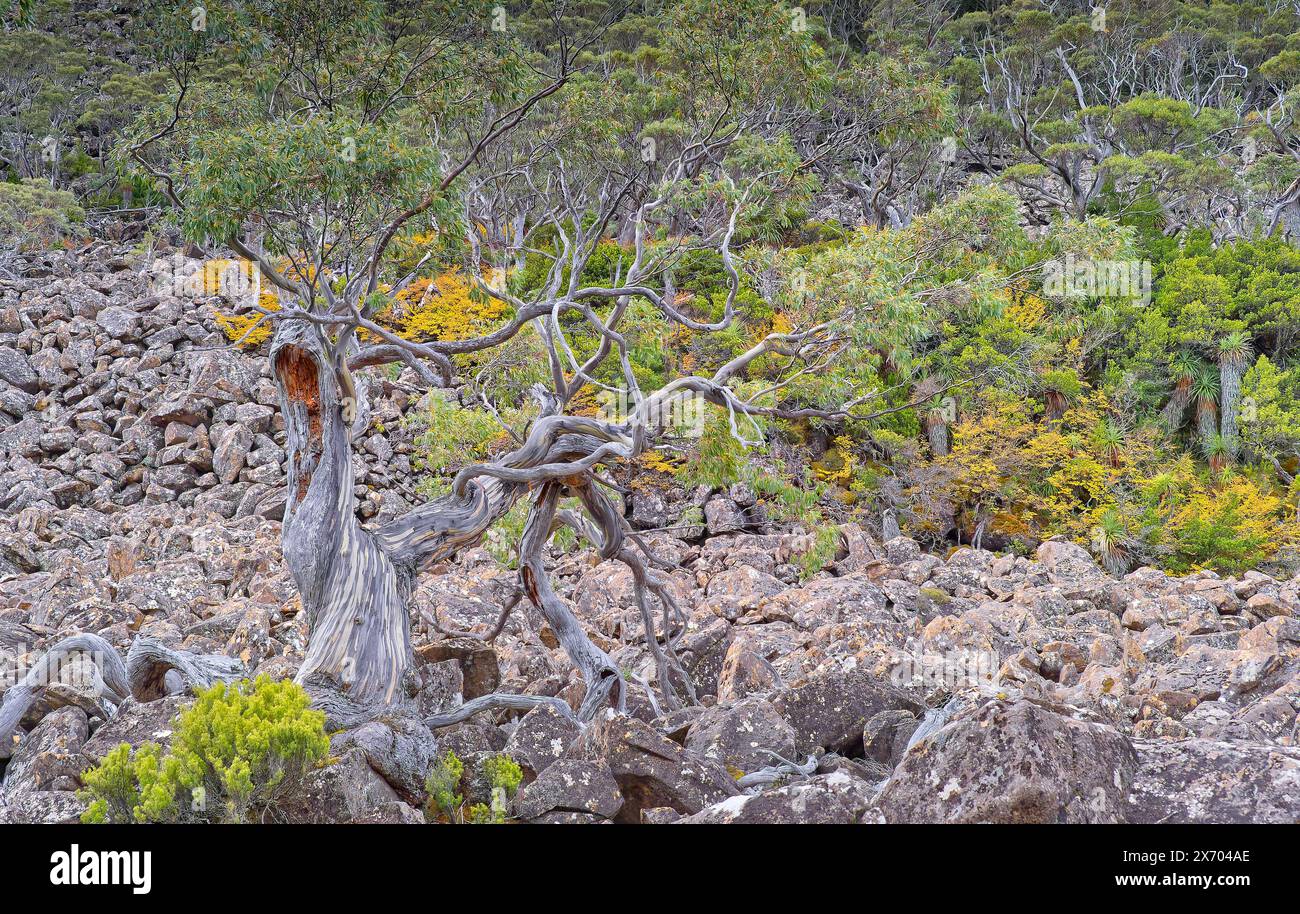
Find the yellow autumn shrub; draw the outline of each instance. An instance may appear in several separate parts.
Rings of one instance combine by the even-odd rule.
[[[472,284],[458,268],[454,267],[435,277],[419,277],[396,294],[395,303],[388,313],[381,316],[381,322],[391,325],[402,338],[415,341],[443,341],[464,339],[479,334],[496,322],[506,312],[505,304],[496,298],[473,292]],[[493,270],[483,280],[488,283],[499,282],[502,278]]]
[[[1298,540],[1294,527],[1284,522],[1285,505],[1282,497],[1266,492],[1246,476],[1230,473],[1216,485],[1198,485],[1170,517],[1165,540],[1172,553],[1169,565],[1174,571],[1183,572],[1209,567],[1224,573],[1236,573],[1254,566],[1271,556],[1284,546],[1296,544]]]

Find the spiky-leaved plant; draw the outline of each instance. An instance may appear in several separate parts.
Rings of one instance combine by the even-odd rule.
[[[1242,378],[1250,363],[1253,355],[1253,347],[1250,337],[1242,331],[1234,331],[1220,340],[1217,349],[1221,388],[1220,411],[1221,432],[1227,446],[1229,457],[1235,458],[1238,446],[1238,410],[1240,401]]]
[[[1082,391],[1082,384],[1076,372],[1068,369],[1046,371],[1042,378],[1042,386],[1046,417],[1050,420],[1057,420],[1062,418],[1070,403],[1077,399]]]
[[[1192,387],[1192,393],[1196,406],[1196,417],[1199,439],[1203,450],[1208,450],[1209,444],[1218,432],[1218,420],[1220,387],[1219,374],[1207,365],[1196,374]]]
[[[1107,417],[1099,420],[1093,431],[1092,438],[1092,445],[1108,462],[1113,467],[1119,467],[1124,446],[1124,435],[1122,429],[1113,419]]]
[[[1169,365],[1169,376],[1174,385],[1171,397],[1162,414],[1169,428],[1176,431],[1183,421],[1184,415],[1193,395],[1193,386],[1198,373],[1203,369],[1204,363],[1188,350],[1178,350],[1171,359]]]
[[[1143,486],[1143,493],[1148,502],[1163,510],[1170,508],[1178,495],[1178,482],[1173,472],[1165,471],[1154,476]]]
[[[1106,569],[1116,575],[1125,573],[1131,565],[1131,553],[1132,539],[1128,534],[1123,519],[1115,508],[1111,508],[1102,513],[1093,532],[1093,544],[1096,555]]]
[[[1215,476],[1221,476],[1225,468],[1232,460],[1232,448],[1228,439],[1223,434],[1214,434],[1205,448],[1205,455]]]
[[[946,456],[949,452],[949,426],[950,408],[942,398],[935,397],[928,403],[925,415],[925,426],[932,453],[937,457]]]

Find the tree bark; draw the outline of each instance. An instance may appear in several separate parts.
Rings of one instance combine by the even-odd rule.
[[[99,680],[107,697],[115,704],[120,703],[130,692],[127,679],[127,670],[115,649],[100,636],[89,633],[80,633],[62,639],[49,649],[31,668],[23,678],[8,689],[0,702],[0,759],[9,758],[15,747],[10,738],[28,711],[47,686],[59,681],[59,666],[74,654],[83,653],[89,655],[98,669]]]
[[[1197,402],[1196,418],[1202,449],[1207,453],[1219,428],[1217,404],[1212,401],[1201,399]]]
[[[354,498],[349,419],[357,405],[343,401],[342,393],[336,363],[319,328],[305,321],[280,322],[270,353],[286,428],[289,488],[282,530],[282,551],[298,588],[310,630],[306,657],[297,677],[301,684],[321,679],[359,703],[393,703],[412,659],[407,611],[412,576],[409,569],[396,566],[356,520]]]
[[[1238,437],[1238,411],[1240,404],[1242,378],[1244,373],[1244,366],[1242,362],[1234,359],[1225,359],[1220,364],[1220,424],[1221,434],[1234,460],[1239,450]]]
[[[935,457],[947,456],[949,452],[948,426],[940,417],[928,416],[926,422],[927,435],[932,452]]]

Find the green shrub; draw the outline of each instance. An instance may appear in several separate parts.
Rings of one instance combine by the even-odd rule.
[[[518,790],[522,782],[522,769],[511,757],[502,754],[491,756],[483,761],[482,771],[491,792],[491,804],[478,803],[465,809],[463,794],[457,793],[465,766],[452,750],[448,750],[441,758],[437,759],[426,779],[426,786],[429,796],[427,811],[428,817],[454,823],[477,824],[500,824],[505,822],[508,814],[509,801]]]
[[[463,773],[463,764],[454,751],[448,749],[444,755],[436,760],[426,779],[426,789],[429,796],[427,810],[432,819],[440,815],[451,821],[455,821],[463,802],[463,795],[457,793]]]
[[[509,801],[517,791],[522,781],[522,770],[514,760],[505,755],[496,755],[484,760],[483,772],[491,790],[491,805],[477,804],[468,810],[467,821],[472,824],[501,824],[506,820]]]
[[[300,686],[288,681],[274,682],[262,675],[255,682],[219,683],[199,693],[196,701],[179,715],[171,748],[165,756],[156,744],[145,743],[133,755],[129,744],[119,744],[97,767],[83,774],[83,797],[91,802],[82,819],[88,823],[115,822],[209,821],[245,822],[256,812],[273,807],[289,788],[329,752],[323,713],[309,710],[310,697]]]
[[[416,433],[413,465],[422,475],[418,487],[426,497],[436,497],[449,491],[452,477],[464,466],[490,459],[494,450],[504,445],[510,439],[497,419],[487,409],[463,408],[435,393],[428,398],[428,412],[414,413],[406,421]]]
[[[50,247],[65,239],[77,236],[80,232],[80,224],[84,219],[84,213],[71,193],[54,189],[41,179],[27,179],[18,184],[0,183],[0,246],[27,250]]]
[[[159,745],[150,742],[142,745],[133,756],[129,744],[123,743],[111,750],[98,766],[84,774],[85,795],[92,800],[81,820],[88,824],[175,821],[178,817],[178,761],[171,757],[163,758]]]
[[[693,455],[682,468],[681,477],[684,484],[691,488],[703,485],[712,488],[725,488],[743,479],[749,458],[744,447],[731,433],[729,418],[725,410],[712,410],[708,412]],[[738,422],[747,422],[742,416]]]

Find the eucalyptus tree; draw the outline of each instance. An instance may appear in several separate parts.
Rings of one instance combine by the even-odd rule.
[[[801,123],[797,132],[798,148],[827,186],[843,188],[858,201],[863,222],[874,227],[902,228],[926,208],[944,186],[952,186],[965,175],[956,166],[955,122],[950,94],[936,75],[919,72],[919,62],[906,63],[874,52],[865,56],[846,51],[843,65],[836,68],[830,87],[816,115]]]
[[[1214,4],[1211,9],[1177,0],[1156,3],[1058,4],[1008,3],[990,12],[969,12],[945,26],[944,37],[954,57],[947,71],[961,91],[963,149],[986,171],[997,175],[1045,217],[1060,209],[1077,218],[1103,207],[1118,216],[1151,199],[1160,204],[1168,232],[1208,221],[1217,237],[1238,237],[1275,224],[1294,202],[1294,188],[1288,186],[1290,166],[1281,161],[1264,121],[1289,129],[1285,106],[1279,103],[1290,84],[1294,64],[1286,52],[1267,56],[1281,45],[1252,37],[1266,30],[1293,31],[1295,16],[1281,9],[1270,18],[1250,4]]]
[[[735,0],[724,9],[687,0],[666,14],[665,44],[701,52],[674,62],[682,127],[667,161],[629,162],[629,137],[605,122],[608,137],[581,130],[594,85],[581,73],[618,11],[576,30],[562,5],[531,8],[534,21],[551,17],[547,40],[526,47],[500,19],[446,4],[256,2],[206,10],[205,31],[188,35],[182,22],[160,40],[176,83],[169,103],[141,127],[131,153],[165,188],[189,237],[228,247],[253,262],[281,296],[278,310],[253,306],[274,329],[268,351],[286,429],[288,488],[281,546],[303,600],[310,635],[299,678],[342,717],[403,701],[415,689],[409,623],[412,588],[420,571],[473,545],[518,501],[530,502],[519,552],[518,594],[544,617],[586,683],[579,716],[588,718],[604,705],[625,706],[627,684],[612,658],[592,642],[547,579],[543,548],[557,526],[568,525],[630,569],[660,692],[670,708],[694,695],[674,648],[685,621],[660,573],[664,565],[628,527],[605,490],[604,466],[645,453],[683,398],[700,398],[726,411],[733,435],[751,441],[759,417],[870,418],[864,395],[851,404],[787,407],[780,400],[784,387],[835,348],[852,314],[824,314],[805,326],[768,334],[715,368],[643,391],[632,369],[623,323],[634,302],[646,303],[667,321],[700,334],[725,331],[735,322],[742,280],[733,249],[739,231],[778,217],[787,195],[809,189],[788,141],[764,132],[772,89],[813,80],[818,51],[782,8],[753,0]],[[490,353],[529,332],[543,342],[546,380],[533,388],[535,416],[509,453],[461,469],[447,493],[374,530],[361,527],[355,513],[351,441],[366,425],[365,393],[353,371],[400,360],[433,384],[451,384],[467,355]],[[378,319],[416,272],[396,254],[399,240],[463,233],[477,292],[505,306],[501,323],[471,338],[412,342]],[[728,279],[718,314],[697,313],[665,293],[663,276],[684,249],[716,251]],[[630,254],[604,285],[584,285],[584,271],[632,199]],[[602,372],[619,380],[628,399],[625,413],[599,418],[571,414],[573,399]],[[532,256],[545,263],[539,282],[482,282],[483,267],[498,256],[505,267]],[[437,724],[495,704],[514,708],[553,699],[489,695]],[[752,365],[776,359],[776,379],[756,386],[745,379]],[[588,328],[600,341],[587,351],[569,339],[574,324]],[[240,76],[222,67],[227,54],[239,55]]]

